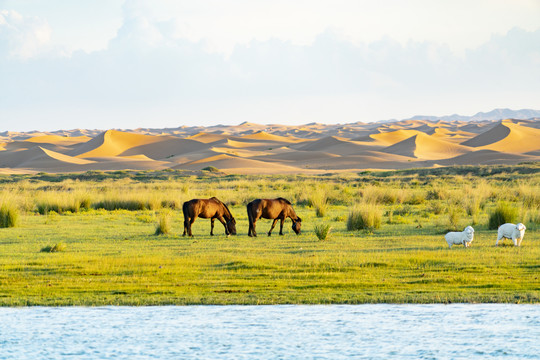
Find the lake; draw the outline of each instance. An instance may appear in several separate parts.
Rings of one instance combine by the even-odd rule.
[[[380,305],[204,306],[124,307],[0,308],[0,359],[283,359],[493,359],[538,359],[540,355],[540,305],[481,304],[423,305]]]

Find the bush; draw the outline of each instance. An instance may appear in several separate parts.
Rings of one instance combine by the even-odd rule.
[[[2,204],[0,207],[0,228],[3,228],[16,227],[18,222],[19,216],[19,212],[17,208],[11,205],[6,204]]]
[[[506,223],[513,223],[517,222],[519,210],[513,207],[511,207],[508,203],[500,202],[495,210],[490,214],[489,218],[488,229],[498,229],[499,226]]]
[[[162,235],[169,234],[171,230],[170,221],[170,214],[167,212],[163,212],[160,216],[157,223],[156,228],[155,235]]]
[[[380,228],[382,216],[382,212],[378,206],[374,204],[361,204],[354,207],[349,214],[347,221],[347,230],[349,231],[366,229],[372,231],[372,230]]]
[[[329,234],[332,228],[331,225],[327,224],[319,224],[315,226],[315,233],[317,237],[320,241],[324,241],[327,240]]]
[[[213,166],[209,166],[202,169],[204,171],[214,172],[218,172],[221,171],[217,168]]]
[[[42,252],[61,252],[65,251],[67,247],[66,244],[62,243],[58,243],[56,244],[50,247],[50,245],[45,247],[40,250]]]

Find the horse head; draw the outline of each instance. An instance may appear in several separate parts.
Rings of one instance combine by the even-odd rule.
[[[236,223],[235,219],[231,216],[231,218],[227,220],[226,225],[227,229],[229,234],[234,235],[236,235]]]
[[[301,230],[301,218],[299,217],[298,216],[296,220],[292,220],[293,222],[292,226],[292,230],[298,235],[300,234]]]

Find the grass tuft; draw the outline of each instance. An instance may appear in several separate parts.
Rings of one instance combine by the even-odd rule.
[[[41,249],[40,252],[47,252],[52,253],[57,252],[61,252],[65,251],[67,247],[66,244],[62,243],[58,243],[56,244],[51,246],[51,245],[46,246]]]
[[[379,206],[372,204],[357,204],[350,212],[347,221],[347,231],[362,230],[367,230],[372,231],[380,228],[382,219],[382,212]]]
[[[170,219],[170,213],[168,212],[162,212],[158,219],[157,225],[156,226],[155,235],[164,235],[169,234],[171,230]]]
[[[506,223],[514,223],[517,221],[519,210],[511,206],[505,202],[499,202],[495,210],[490,214],[489,218],[488,229],[498,229],[499,226]]]
[[[5,228],[16,227],[18,223],[19,216],[19,212],[17,208],[10,204],[2,204],[0,207],[0,228]]]
[[[320,241],[324,241],[327,240],[332,228],[330,224],[316,224],[314,230],[315,234]]]

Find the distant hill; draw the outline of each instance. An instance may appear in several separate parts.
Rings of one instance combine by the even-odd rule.
[[[436,116],[416,115],[408,119],[403,120],[415,120],[444,121],[471,121],[492,120],[515,119],[527,119],[540,118],[540,110],[524,109],[519,110],[503,109],[495,109],[489,112],[479,112],[472,116],[465,116],[457,114],[449,115],[440,117]]]

